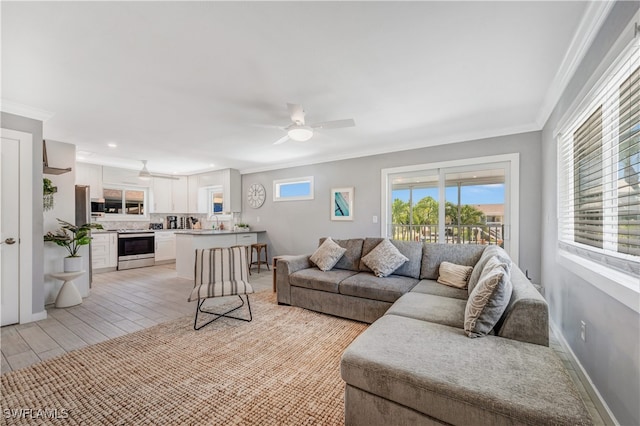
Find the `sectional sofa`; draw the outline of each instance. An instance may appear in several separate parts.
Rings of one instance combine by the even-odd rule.
[[[497,246],[430,244],[406,241],[389,241],[408,260],[386,277],[377,277],[363,260],[382,242],[381,238],[334,240],[345,252],[332,269],[323,271],[314,265],[310,255],[279,256],[276,265],[277,303],[291,305],[372,324],[344,352],[341,362],[341,373],[345,384],[345,424],[350,425],[458,424],[463,425],[488,424],[494,425],[592,424],[591,418],[561,361],[549,347],[548,305],[517,266],[512,264],[506,252]],[[503,265],[508,264],[507,275],[511,289],[503,312],[485,337],[471,338],[465,330],[465,312],[471,291],[437,283],[442,262],[473,267],[469,282],[477,285],[490,258],[499,259]]]

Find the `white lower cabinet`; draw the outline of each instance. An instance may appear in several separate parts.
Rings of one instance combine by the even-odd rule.
[[[92,233],[91,251],[92,257],[92,269],[112,268],[117,267],[117,233],[113,232],[108,232],[104,233]]]
[[[176,258],[176,246],[175,233],[171,231],[162,231],[160,232],[155,232],[155,261],[159,262],[175,260]]]

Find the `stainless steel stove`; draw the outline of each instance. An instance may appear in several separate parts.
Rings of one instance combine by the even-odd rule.
[[[118,270],[122,270],[150,266],[154,266],[155,262],[155,235],[153,230],[118,229]]]

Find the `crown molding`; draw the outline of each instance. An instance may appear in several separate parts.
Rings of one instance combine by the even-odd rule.
[[[587,7],[558,70],[544,98],[543,103],[536,119],[536,124],[542,129],[581,62],[610,12],[615,2],[616,1],[596,1],[588,3]]]
[[[0,110],[3,112],[17,115],[37,120],[44,122],[48,120],[56,114],[52,112],[22,104],[12,101],[5,99],[0,99]]]

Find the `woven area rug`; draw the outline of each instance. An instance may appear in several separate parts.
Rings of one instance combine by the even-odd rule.
[[[192,318],[183,318],[75,351],[24,369],[2,375],[1,403],[3,422],[10,424],[49,424],[47,417],[58,417],[50,423],[80,425],[111,424],[199,424],[232,425],[249,424],[272,425],[295,424],[331,425],[344,423],[343,382],[340,377],[339,359],[346,346],[366,328],[364,324],[316,313],[299,308],[277,306],[273,292],[263,292],[250,297],[255,318],[249,323],[225,319],[219,320],[197,332],[192,329]]]

